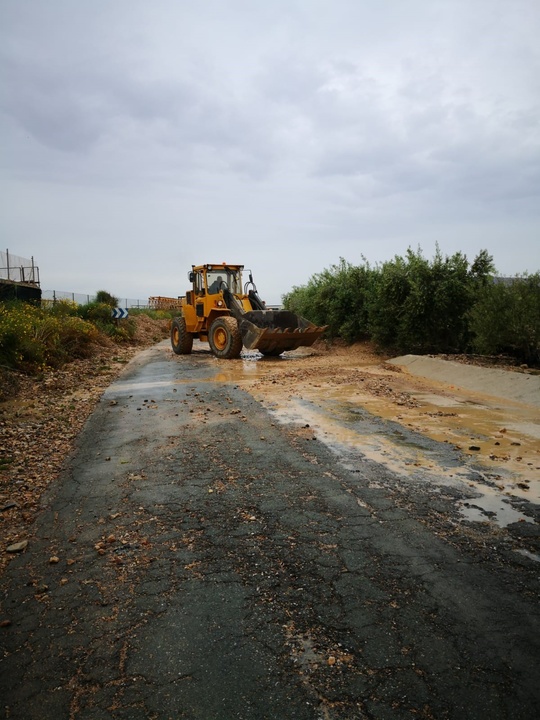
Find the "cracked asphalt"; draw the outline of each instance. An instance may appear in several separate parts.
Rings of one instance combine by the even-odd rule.
[[[397,475],[372,460],[342,463],[305,425],[277,423],[263,406],[238,385],[215,379],[215,360],[206,354],[176,357],[161,345],[141,354],[107,391],[85,428],[59,483],[46,496],[42,513],[26,551],[8,566],[1,594],[1,705],[3,717],[43,720],[153,719],[248,720],[458,719],[527,720],[540,716],[539,564],[511,554],[502,543],[450,530],[446,518],[453,506],[452,498],[434,497],[408,483],[405,494]]]

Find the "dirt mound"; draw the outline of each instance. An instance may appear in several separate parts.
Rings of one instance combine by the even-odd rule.
[[[169,320],[154,319],[146,315],[143,314],[139,315],[135,315],[132,319],[136,327],[134,341],[140,344],[147,345],[157,342],[164,339],[168,336],[170,324]]]

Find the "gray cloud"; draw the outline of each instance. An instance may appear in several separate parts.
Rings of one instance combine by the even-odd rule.
[[[428,237],[431,243],[457,235],[471,249],[488,247],[502,271],[535,270],[540,264],[537,236],[540,183],[539,100],[537,90],[540,55],[534,29],[540,22],[540,9],[533,0],[467,2],[459,0],[360,3],[343,0],[330,4],[305,0],[258,3],[206,1],[196,5],[160,0],[154,3],[97,0],[92,3],[28,0],[2,4],[0,22],[0,130],[4,145],[0,181],[5,204],[3,230],[13,253],[46,256],[52,246],[71,254],[74,236],[96,248],[108,246],[126,232],[133,252],[118,278],[120,294],[138,294],[161,282],[159,275],[140,288],[147,260],[145,248],[158,231],[164,255],[187,263],[202,261],[190,241],[220,256],[224,238],[237,260],[267,268],[274,302],[290,280],[297,283],[343,256],[354,262],[365,250],[374,262],[405,251],[407,245]],[[298,259],[302,277],[284,273],[273,259],[279,249]],[[50,262],[56,283],[69,284]],[[63,209],[62,222],[51,209]],[[503,238],[512,238],[512,253]],[[31,201],[32,214],[23,212]]]

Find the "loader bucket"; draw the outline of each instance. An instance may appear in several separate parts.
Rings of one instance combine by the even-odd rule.
[[[301,317],[289,311],[256,310],[243,313],[240,322],[240,329],[244,346],[248,349],[256,349],[264,354],[277,355],[284,351],[294,350],[301,346],[311,346],[327,327],[318,327]]]

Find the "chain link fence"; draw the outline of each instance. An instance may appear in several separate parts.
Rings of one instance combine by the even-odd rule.
[[[15,255],[8,251],[0,251],[0,279],[12,283],[22,283],[26,285],[35,285],[38,289],[40,284],[39,273],[39,268],[35,265],[33,257],[29,259]],[[60,300],[69,300],[80,305],[86,304],[95,301],[96,295],[54,290],[48,290],[41,293],[41,299],[47,302],[54,303]],[[146,309],[150,306],[148,299],[118,298],[118,307],[135,309],[134,308]]]
[[[51,290],[47,290],[42,292],[42,299],[53,303],[62,300],[68,300],[80,305],[87,304],[96,301],[96,295],[87,294],[64,291]],[[139,309],[145,309],[149,308],[148,299],[144,300],[128,298],[118,298],[118,306],[124,308]]]
[[[26,283],[39,286],[39,269],[34,263],[33,258],[29,259],[12,254],[7,250],[5,252],[0,250],[0,279],[20,283]]]

